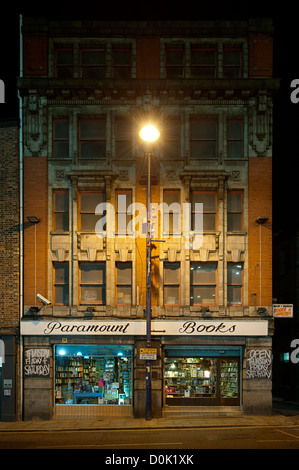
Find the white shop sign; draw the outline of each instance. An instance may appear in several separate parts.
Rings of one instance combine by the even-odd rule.
[[[54,320],[50,321],[21,321],[21,335],[40,335],[44,336],[59,335],[118,335],[122,336],[129,335],[146,335],[146,321],[85,321],[80,320],[76,321],[67,321]],[[191,320],[179,321],[162,321],[156,320],[151,322],[151,335],[193,336],[268,336],[268,322],[263,320],[251,321],[215,321],[201,320],[195,321]]]

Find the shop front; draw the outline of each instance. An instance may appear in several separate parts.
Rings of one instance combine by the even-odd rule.
[[[24,419],[52,419],[116,417],[145,417],[146,379],[146,361],[143,353],[146,346],[146,322],[141,320],[118,321],[114,320],[77,321],[73,320],[32,321],[24,320],[21,325],[24,342],[23,386],[24,408]],[[155,352],[152,362],[152,407],[153,417],[159,417],[169,410],[176,411],[175,407],[188,411],[195,407],[199,410],[205,407],[229,407],[250,413],[268,413],[272,408],[272,378],[271,374],[272,360],[272,331],[267,320],[250,321],[240,320],[198,320],[174,321],[152,320],[152,347]]]
[[[164,384],[165,406],[240,406],[241,373],[240,367],[242,363],[242,347],[206,347],[194,346],[189,348],[185,347],[171,347],[165,347],[164,372]]]
[[[73,344],[69,345],[54,345],[54,373],[55,417],[74,415],[95,416],[99,414],[130,416],[132,401],[132,345]],[[122,411],[117,407],[122,406]]]

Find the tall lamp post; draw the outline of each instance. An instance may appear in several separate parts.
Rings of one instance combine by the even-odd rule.
[[[146,331],[147,347],[151,347],[151,144],[159,138],[160,134],[158,130],[152,125],[144,126],[139,133],[140,138],[147,143],[147,148],[145,153],[148,163],[147,186],[147,218],[146,231],[147,229],[146,238]],[[152,420],[151,392],[152,389],[151,384],[151,360],[146,359],[146,420]]]

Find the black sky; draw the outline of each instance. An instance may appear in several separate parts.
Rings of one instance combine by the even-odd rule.
[[[263,17],[272,18],[275,26],[274,47],[274,76],[282,81],[274,103],[274,142],[273,159],[274,181],[273,185],[274,201],[274,222],[278,229],[287,220],[299,220],[299,212],[297,208],[297,161],[299,157],[299,104],[292,104],[290,98],[291,91],[290,84],[292,80],[299,77],[299,16],[295,7],[284,2],[260,2],[256,4],[251,2],[219,2],[185,1],[180,4],[172,1],[136,2],[125,1],[119,2],[106,0],[106,7],[104,1],[92,2],[69,2],[56,0],[49,2],[41,2],[37,5],[31,2],[20,1],[1,6],[0,13],[0,78],[5,82],[5,104],[0,104],[0,119],[18,117],[18,105],[16,84],[19,68],[19,15],[57,19],[63,19],[130,20],[202,20],[206,19],[225,20],[233,20]]]

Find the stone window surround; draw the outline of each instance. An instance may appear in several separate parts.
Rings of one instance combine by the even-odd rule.
[[[131,45],[132,51],[131,78],[136,78],[136,40],[132,38],[88,38],[84,39],[80,38],[49,38],[49,61],[48,66],[49,74],[49,78],[55,77],[55,50],[58,48],[68,47],[72,46],[73,50],[73,56],[74,60],[73,64],[74,70],[74,78],[80,78],[80,49],[85,48],[94,48],[97,46],[102,47],[105,43],[106,51],[106,67],[105,78],[112,78],[112,47],[117,44],[126,45]]]
[[[160,51],[160,78],[166,78],[166,46],[168,45],[181,43],[185,48],[185,78],[190,78],[191,54],[191,44],[194,44],[204,46],[212,46],[216,48],[217,55],[216,72],[217,76],[214,78],[223,78],[223,49],[226,48],[241,47],[241,53],[242,57],[241,64],[241,78],[248,78],[248,46],[247,39],[239,38],[165,38],[161,38],[160,43],[161,44]]]

